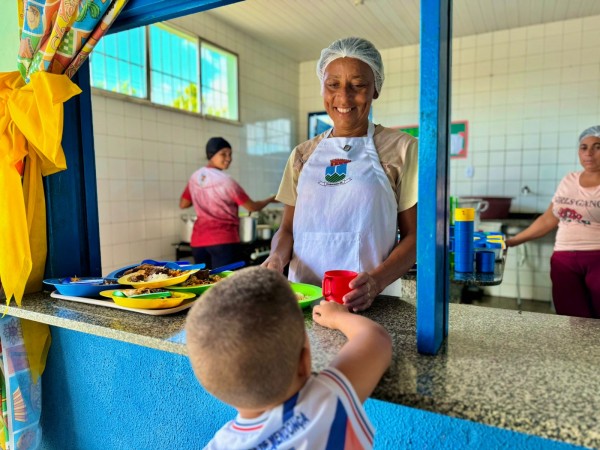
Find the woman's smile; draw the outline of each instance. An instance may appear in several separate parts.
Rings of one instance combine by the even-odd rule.
[[[363,61],[349,57],[343,57],[335,60],[326,67],[323,82],[323,97],[325,109],[334,123],[335,136],[361,136],[365,134],[368,126],[368,117],[372,101],[377,97],[374,84],[374,75],[372,69]]]

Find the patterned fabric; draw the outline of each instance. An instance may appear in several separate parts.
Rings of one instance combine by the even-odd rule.
[[[39,423],[41,412],[41,379],[40,374],[34,375],[30,370],[28,354],[21,322],[18,318],[6,316],[0,319],[1,360],[0,365],[2,372],[2,421],[3,429],[0,433],[0,443],[3,449],[9,448],[26,450],[38,448],[41,442],[41,430]]]
[[[104,35],[128,1],[126,0],[19,0],[20,25],[22,30],[18,58],[18,68],[23,78],[28,82],[32,74],[38,71],[43,71],[58,74],[66,74],[70,79],[87,58],[100,38]]]

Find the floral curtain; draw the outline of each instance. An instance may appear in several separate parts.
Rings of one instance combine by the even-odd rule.
[[[82,92],[70,79],[86,60],[98,41],[106,32],[126,4],[127,0],[18,0],[20,39],[17,61],[17,71],[0,74],[0,283],[8,304],[13,297],[20,306],[24,293],[41,291],[47,251],[46,214],[42,177],[64,170],[67,166],[61,144],[63,128],[63,103]],[[1,356],[0,367],[4,370],[0,379],[3,404],[9,403],[12,407],[3,411],[0,427],[0,448],[36,448],[40,438],[39,415],[35,408],[41,392],[41,374],[44,368],[50,341],[48,325],[6,317],[0,319]],[[27,434],[20,434],[20,430],[27,430]],[[17,400],[19,408],[14,407]]]

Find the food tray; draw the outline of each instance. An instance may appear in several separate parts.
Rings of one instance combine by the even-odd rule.
[[[176,313],[187,309],[191,307],[196,299],[197,298],[191,299],[176,307],[163,309],[143,309],[124,307],[116,304],[110,300],[102,300],[83,297],[68,296],[59,294],[56,290],[50,294],[51,297],[64,300],[112,308],[149,315],[167,315]]]
[[[178,292],[186,292],[195,294],[199,296],[217,283],[216,281],[215,283],[200,285],[190,286],[172,285],[165,288],[167,290]],[[224,278],[230,276],[236,272],[230,271],[219,272],[219,275]]]

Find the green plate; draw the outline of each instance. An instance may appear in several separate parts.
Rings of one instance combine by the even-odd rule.
[[[185,286],[177,285],[169,286],[165,289],[172,291],[181,292],[193,293],[199,296],[200,295],[211,287],[217,283],[212,283],[208,284],[193,286]],[[233,271],[224,271],[217,275],[221,275],[219,276],[225,277],[229,276],[235,272]]]
[[[309,306],[314,302],[322,298],[322,290],[320,287],[313,285],[300,283],[290,282],[293,291],[297,294],[304,296],[302,299],[299,299],[299,305],[301,308],[305,308]]]
[[[313,285],[300,283],[290,282],[291,287],[294,292],[303,296],[303,297],[299,302],[300,308],[305,308],[311,305],[313,302],[322,298],[322,291],[320,287]],[[178,285],[170,286],[164,288],[170,291],[192,293],[198,295],[198,296],[217,283],[203,285],[186,287]],[[235,271],[226,271],[219,274],[225,277],[232,275]]]

